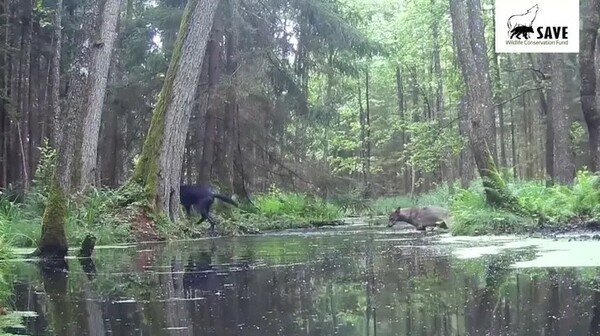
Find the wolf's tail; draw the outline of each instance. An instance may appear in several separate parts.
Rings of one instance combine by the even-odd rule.
[[[214,197],[224,202],[228,203],[237,207],[239,207],[239,205],[229,197],[221,194],[213,194]]]

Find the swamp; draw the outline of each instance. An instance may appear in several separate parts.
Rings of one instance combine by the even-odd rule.
[[[600,89],[600,0],[537,1],[529,0],[0,0],[0,335],[220,335],[350,335],[600,335]]]
[[[96,249],[93,268],[74,259],[69,260],[71,272],[41,276],[34,265],[15,260],[11,267],[15,274],[14,305],[26,315],[22,327],[11,329],[31,335],[46,335],[49,329],[56,335],[503,335],[594,335],[600,333],[600,293],[600,257],[596,255],[582,257],[579,253],[600,248],[600,240],[591,240],[575,242],[508,236],[472,239],[434,233],[420,234],[407,226],[394,230],[357,223],[340,228],[301,230],[294,229],[272,234],[115,246]]]

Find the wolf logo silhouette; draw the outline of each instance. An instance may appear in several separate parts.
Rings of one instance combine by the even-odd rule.
[[[537,4],[535,4],[524,13],[510,16],[507,23],[509,38],[512,39],[515,37],[519,40],[522,35],[525,39],[529,39],[529,33],[534,33],[532,25],[536,17],[539,8]]]

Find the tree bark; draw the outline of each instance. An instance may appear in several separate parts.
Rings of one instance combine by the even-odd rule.
[[[499,121],[500,154],[500,163],[502,167],[506,167],[507,163],[506,149],[504,117],[504,104],[499,102],[503,101],[502,86],[499,63],[498,59],[498,55],[495,50],[495,36],[496,35],[492,34],[492,39],[491,43],[492,49],[493,70],[494,78],[494,100],[497,105],[497,110]],[[492,27],[495,27],[495,9],[493,6],[492,11]]]
[[[400,65],[396,65],[396,86],[397,92],[398,108],[399,116],[402,122],[406,121],[405,116],[405,102],[403,85],[401,72]],[[403,152],[406,141],[406,132],[404,126],[401,131],[400,138],[400,148]],[[406,163],[402,163],[402,165],[398,170],[404,172],[402,176],[405,176],[408,169]],[[405,193],[407,191],[406,178],[402,178],[402,189]]]
[[[102,144],[99,149],[100,150],[101,164],[97,164],[101,171],[101,184],[107,186],[114,188],[118,186],[117,178],[120,161],[120,151],[123,147],[123,143],[119,143],[119,128],[122,128],[119,124],[119,104],[118,100],[113,98],[113,100],[107,103],[106,111],[103,115],[100,134]],[[108,94],[109,97],[114,97],[117,83],[122,74],[122,70],[117,56],[111,62],[111,68],[109,72],[108,87],[112,88]]]
[[[474,172],[472,151],[470,149],[467,142],[467,146],[461,149],[459,163],[459,172],[461,184],[461,187],[465,189],[468,188],[469,184],[473,179]],[[460,136],[468,139],[469,135],[469,121],[468,110],[469,112],[467,97],[464,96],[459,99],[459,134]]]
[[[369,69],[367,69],[365,76],[365,98],[366,102],[365,117],[365,128],[366,134],[365,139],[366,143],[365,156],[366,163],[365,178],[365,197],[370,197],[371,193],[371,154],[371,132],[370,109],[369,82]]]
[[[67,194],[70,184],[70,158],[74,151],[76,122],[76,110],[70,109],[66,113],[65,127],[61,127],[61,133],[57,149],[56,163],[48,193],[48,199],[42,221],[41,236],[35,254],[47,259],[63,259],[67,254],[68,248],[65,231],[65,225],[67,213]],[[79,71],[79,75],[70,90],[82,92],[85,81],[83,74]],[[61,115],[59,104],[58,90],[52,90],[52,100],[56,102],[55,107],[60,111],[54,111],[57,115]],[[59,24],[62,13],[62,0],[58,0],[57,5],[55,22]],[[52,71],[52,84],[58,87],[60,82],[60,71]],[[60,57],[61,49],[61,43],[55,43],[53,53],[54,62]],[[80,54],[74,63],[77,67],[85,64],[84,54]],[[55,39],[59,42],[61,33],[59,29],[54,29]],[[90,5],[84,14],[93,15],[94,6]],[[70,94],[69,101],[79,99],[78,95]],[[57,62],[54,66],[59,67]]]
[[[89,93],[88,84],[90,73],[92,50],[95,39],[95,35],[96,27],[95,23],[99,8],[99,1],[89,0],[83,4],[83,10],[81,14],[88,19],[83,21],[81,32],[76,44],[80,48],[78,54],[75,59],[70,75],[66,109],[64,116],[66,122],[62,127],[63,133],[61,137],[60,147],[63,153],[59,154],[65,162],[63,166],[64,171],[59,174],[60,184],[66,192],[70,191],[72,182],[76,180],[72,176],[77,175],[81,172],[74,165],[75,155],[81,135],[81,124],[82,120],[81,115],[85,108]],[[57,78],[55,82],[59,82]]]
[[[21,33],[20,58],[19,65],[20,63],[18,78],[19,82],[18,95],[18,113],[19,117],[18,124],[19,142],[22,168],[22,180],[24,190],[28,189],[32,171],[31,164],[29,131],[31,118],[30,80],[31,72],[31,54],[33,34],[33,0],[22,0],[20,9],[21,17],[20,16],[22,30]]]
[[[179,186],[185,140],[189,123],[192,104],[199,79],[208,38],[212,27],[214,17],[219,0],[189,0],[185,9],[170,65],[154,111],[149,131],[145,141],[139,162],[130,181],[142,184],[145,188],[150,204],[155,210],[167,212],[172,220],[177,220],[179,211]]]
[[[466,38],[456,39],[457,45],[457,54],[467,91],[467,97],[469,113],[470,130],[469,135],[470,145],[479,173],[483,180],[488,204],[495,206],[505,206],[513,201],[508,199],[508,194],[496,176],[497,168],[497,163],[495,151],[495,123],[487,54],[487,49],[485,41],[481,15],[481,5],[479,0],[468,0],[466,4],[463,0],[450,0],[450,8],[453,31],[459,33]]]
[[[80,175],[79,188],[83,189],[95,183],[97,174],[96,170],[98,150],[98,144],[102,112],[105,100],[107,83],[114,43],[117,35],[116,31],[121,5],[121,0],[105,0],[100,22],[99,33],[95,40],[92,40],[93,47],[91,59],[88,102],[85,107],[82,128],[82,137],[80,155]]]
[[[58,148],[62,142],[62,138],[63,130],[62,131],[63,118],[61,114],[60,101],[60,72],[61,56],[62,34],[62,8],[63,0],[57,0],[57,7],[53,31],[53,37],[54,45],[52,50],[51,61],[50,79],[49,82],[51,89],[49,103],[52,115],[52,139],[51,144],[53,148]]]
[[[360,149],[361,167],[362,167],[361,171],[363,182],[363,186],[365,193],[367,188],[368,178],[366,160],[366,131],[365,114],[362,102],[361,84],[359,80],[358,85],[358,92],[359,114],[360,136]]]
[[[581,105],[588,131],[590,156],[590,170],[597,171],[600,169],[600,112],[598,109],[596,99],[596,84],[597,78],[594,55],[596,47],[596,41],[600,24],[600,0],[588,0],[584,11],[583,24],[580,40],[580,66],[581,86],[580,90],[581,100]]]
[[[220,159],[217,173],[221,189],[227,194],[231,194],[233,190],[233,160],[232,155],[233,151],[232,147],[235,137],[235,116],[237,104],[237,82],[236,71],[238,66],[237,55],[238,44],[237,37],[237,27],[233,24],[234,20],[234,9],[235,1],[229,0],[227,4],[228,18],[233,25],[225,29],[226,45],[226,57],[225,72],[228,79],[228,84],[226,88],[226,99],[224,105],[224,115],[222,125],[221,139],[222,153],[219,155]]]
[[[205,128],[203,142],[202,160],[200,165],[199,182],[204,183],[210,183],[213,164],[215,156],[215,144],[218,108],[217,97],[216,91],[219,84],[220,66],[220,46],[218,42],[222,36],[219,28],[216,26],[212,28],[210,39],[207,46],[208,52],[208,83],[209,87],[208,100],[208,107],[205,119]]]
[[[574,156],[571,150],[570,129],[570,124],[568,112],[568,104],[566,94],[566,79],[563,70],[565,66],[565,54],[552,54],[550,62],[552,79],[551,91],[552,95],[551,105],[550,109],[554,139],[553,145],[554,153],[554,167],[555,181],[560,183],[567,184],[573,181],[575,174]]]
[[[552,115],[549,110],[549,106],[551,103],[551,96],[546,94],[545,90],[541,89],[537,90],[541,113],[544,117],[545,134],[544,141],[544,162],[546,179],[548,182],[552,180],[554,176],[553,167],[554,169],[553,134],[553,128]],[[539,86],[543,86],[543,82],[546,78],[546,74],[550,74],[549,59],[549,54],[541,54],[540,57],[539,68],[542,73],[541,77],[536,73],[532,74],[534,82]],[[528,54],[530,64],[534,68],[534,61],[532,55]]]

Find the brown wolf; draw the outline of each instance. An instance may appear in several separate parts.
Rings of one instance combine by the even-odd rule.
[[[451,223],[450,212],[444,208],[436,206],[426,206],[427,207],[397,208],[389,217],[390,222],[387,227],[393,226],[395,222],[401,221],[406,222],[414,226],[418,230],[425,231],[427,227],[435,227],[437,226],[446,230]]]

